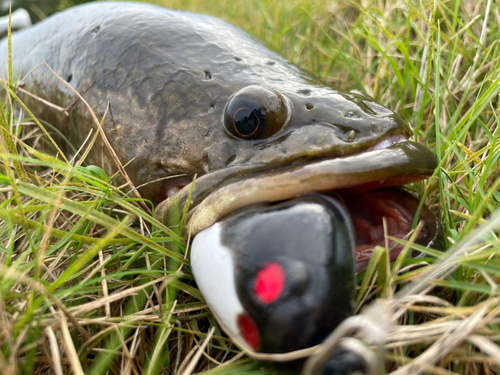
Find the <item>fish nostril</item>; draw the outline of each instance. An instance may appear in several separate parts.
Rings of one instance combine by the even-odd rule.
[[[298,93],[305,96],[309,96],[311,94],[311,90],[307,89],[302,89],[298,91]]]
[[[236,159],[236,155],[232,155],[226,160],[225,165],[226,167],[230,164]]]
[[[235,61],[241,62],[243,60],[239,57],[235,57],[235,59],[234,57]]]
[[[394,113],[394,112],[388,109],[381,105],[371,101],[363,101],[363,102],[370,110],[374,112],[374,114],[381,115],[390,115]]]
[[[314,109],[314,105],[310,103],[306,103],[305,106],[307,110],[311,110]]]
[[[359,119],[361,118],[359,114],[356,112],[351,110],[349,111],[343,115],[345,116],[343,117],[354,119]]]
[[[275,62],[273,61],[267,61],[265,64],[269,66],[271,66],[275,65]]]
[[[95,35],[96,35],[100,32],[101,28],[101,26],[97,26],[93,28],[91,32]]]

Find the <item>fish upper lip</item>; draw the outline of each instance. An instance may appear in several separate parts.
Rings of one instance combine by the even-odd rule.
[[[277,201],[284,200],[313,191],[326,191],[364,185],[373,188],[402,185],[429,177],[437,166],[437,157],[424,146],[397,136],[385,137],[368,151],[344,157],[316,160],[306,164],[249,175],[221,186],[212,191],[195,207],[190,210],[189,226],[192,236],[210,226],[232,211],[247,205],[263,201]],[[159,220],[168,223],[168,210],[175,204],[182,204],[188,194],[177,194],[157,206],[156,216]],[[189,193],[190,184],[180,192]]]
[[[370,151],[388,148],[398,143],[402,143],[407,142],[409,141],[407,137],[402,134],[389,134],[374,145],[368,148],[366,151]]]
[[[359,152],[346,155],[323,155],[308,159],[301,159],[293,160],[285,164],[270,168],[267,164],[262,161],[245,164],[231,165],[204,175],[196,179],[196,186],[191,190],[191,184],[186,184],[176,195],[170,196],[166,195],[156,208],[162,211],[163,207],[170,206],[167,201],[178,201],[174,204],[185,204],[188,196],[191,195],[190,209],[192,209],[200,203],[204,198],[217,189],[221,187],[246,178],[251,178],[263,174],[278,170],[283,171],[302,165],[311,164],[326,160],[351,156],[362,154],[368,151],[387,148],[396,144],[407,142],[408,138],[403,134],[400,133],[396,134],[388,134],[370,147],[360,150]],[[157,217],[167,216],[160,213]],[[192,176],[187,178],[194,179]]]

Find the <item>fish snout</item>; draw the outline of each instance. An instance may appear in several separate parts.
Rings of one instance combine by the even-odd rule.
[[[395,112],[377,103],[370,97],[358,92],[344,92],[335,90],[329,87],[315,87],[311,89],[302,88],[294,92],[289,92],[285,94],[290,100],[294,109],[294,116],[289,129],[299,129],[320,124],[327,125],[338,134],[339,138],[362,145],[371,142],[375,142],[380,138],[390,134],[401,134],[408,138],[412,135],[411,130],[406,122]]]

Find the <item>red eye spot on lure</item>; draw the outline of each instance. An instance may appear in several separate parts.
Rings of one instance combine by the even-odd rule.
[[[254,288],[254,292],[257,298],[262,302],[266,304],[272,303],[274,301],[282,294],[285,286],[285,273],[280,264],[273,262],[268,264],[259,271],[255,280]]]
[[[256,351],[258,351],[260,347],[260,335],[256,325],[252,318],[246,314],[242,314],[238,316],[237,323],[241,334],[247,343],[249,345]]]

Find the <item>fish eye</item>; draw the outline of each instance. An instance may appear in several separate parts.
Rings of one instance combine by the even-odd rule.
[[[233,95],[229,101],[225,109],[224,122],[225,129],[232,135],[241,139],[264,139],[269,137],[288,125],[291,118],[291,105],[287,98],[277,91],[259,86],[252,85],[244,88]]]
[[[238,136],[242,138],[249,138],[258,134],[262,129],[261,124],[262,112],[258,109],[253,109],[246,107],[242,107],[237,109],[233,119],[233,124],[234,129]]]

